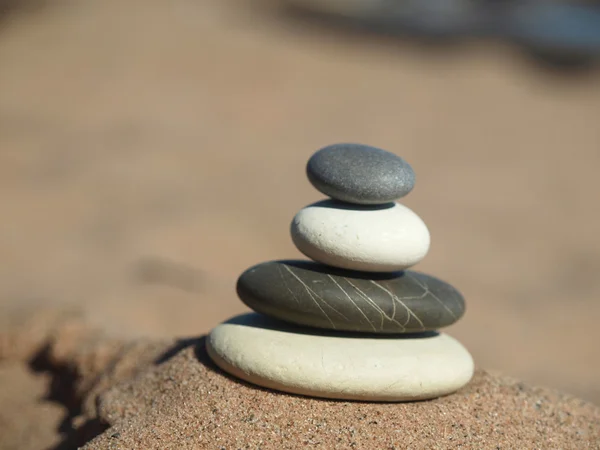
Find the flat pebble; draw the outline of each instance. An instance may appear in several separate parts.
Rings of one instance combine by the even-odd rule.
[[[240,299],[254,311],[296,324],[327,329],[372,333],[411,333],[438,329],[453,324],[461,318],[465,310],[465,303],[461,294],[449,284],[432,276],[412,271],[398,272],[383,276],[371,273],[366,274],[334,268],[309,261],[273,261],[260,264],[246,270],[238,279],[237,290]]]
[[[298,250],[313,260],[332,266],[352,270],[374,272],[390,272],[403,270],[416,264],[424,258],[429,250],[430,236],[427,227],[420,217],[407,207],[397,203],[390,203],[384,206],[368,206],[352,205],[332,200],[326,200],[307,206],[297,213],[291,224],[291,233],[292,239]]]
[[[333,144],[318,151],[309,159],[306,170],[308,178],[315,188],[329,197],[346,202],[358,204],[382,204],[396,200],[406,195],[413,189],[415,181],[415,175],[410,165],[397,155],[378,148],[357,144]]]
[[[210,332],[207,341],[207,351],[212,360],[224,371],[238,378],[263,387],[296,394],[333,399],[396,402],[429,399],[453,393],[468,383],[473,375],[474,367],[471,355],[458,341],[445,334],[430,333],[400,337],[375,337],[363,338],[331,332],[313,333],[269,318],[263,315],[253,313],[240,316],[219,325]]]

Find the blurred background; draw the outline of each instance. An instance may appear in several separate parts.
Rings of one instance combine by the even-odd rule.
[[[276,1],[208,0],[0,0],[0,311],[52,306],[82,308],[90,323],[119,336],[186,337],[203,334],[220,321],[246,310],[234,293],[237,276],[249,266],[272,259],[302,258],[289,237],[289,222],[300,208],[323,197],[307,181],[304,170],[308,157],[319,148],[337,142],[359,142],[387,149],[407,159],[417,174],[416,189],[403,201],[426,221],[433,239],[429,255],[416,268],[454,284],[467,298],[467,315],[447,331],[467,345],[479,366],[572,393],[600,405],[600,176],[600,75],[596,66],[596,10],[543,10],[544,3],[452,1],[298,0],[292,5]]]

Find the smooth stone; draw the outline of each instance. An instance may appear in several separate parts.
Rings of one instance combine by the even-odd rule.
[[[237,281],[237,293],[241,300],[254,311],[295,324],[326,329],[373,333],[411,333],[438,329],[453,324],[461,318],[465,311],[465,303],[461,294],[449,284],[432,276],[411,271],[393,273],[386,276],[338,270],[310,261],[273,261],[257,265],[245,271]]]
[[[331,399],[394,402],[430,399],[453,393],[468,383],[473,375],[474,367],[471,355],[459,342],[446,334],[430,333],[400,337],[359,337],[332,332],[310,332],[259,314],[254,313],[238,316],[214,328],[206,340],[208,354],[218,367],[231,375],[256,385],[290,393]]]
[[[291,225],[291,233],[292,239],[298,250],[311,259],[332,266],[352,270],[374,272],[392,272],[402,270],[417,264],[426,256],[430,245],[430,235],[427,227],[420,217],[407,207],[397,203],[390,203],[379,206],[369,206],[353,205],[333,200],[325,200],[305,207],[296,214]]]
[[[405,196],[413,189],[415,181],[415,175],[410,165],[397,155],[378,148],[357,144],[349,144],[345,143],[332,145],[319,150],[309,159],[306,170],[308,178],[315,188],[324,194],[335,199],[356,204],[381,204],[391,202]]]

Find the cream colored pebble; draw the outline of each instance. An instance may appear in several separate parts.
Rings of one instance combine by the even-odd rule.
[[[427,254],[430,244],[430,235],[427,227],[420,217],[407,207],[397,203],[391,203],[389,207],[368,207],[346,204],[330,200],[326,200],[308,206],[299,211],[293,219],[291,227],[291,235],[294,243],[299,250],[308,257],[318,262],[332,266],[352,270],[374,272],[392,272],[406,269],[420,262]]]
[[[215,363],[227,373],[254,384],[272,389],[298,394],[335,399],[396,402],[435,398],[454,392],[468,383],[473,375],[474,367],[471,355],[458,341],[445,334],[435,334],[424,337],[407,336],[403,337],[359,337],[297,328],[256,313],[252,313],[237,317],[214,328],[207,338],[207,351]]]

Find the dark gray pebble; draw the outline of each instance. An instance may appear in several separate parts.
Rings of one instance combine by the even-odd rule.
[[[433,330],[450,325],[460,319],[466,309],[462,295],[450,285],[432,276],[412,271],[406,271],[389,274],[365,273],[337,269],[310,261],[273,261],[257,265],[244,272],[238,279],[237,290],[240,299],[253,310],[271,317],[296,324],[327,329],[385,334],[394,333],[409,333]]]

